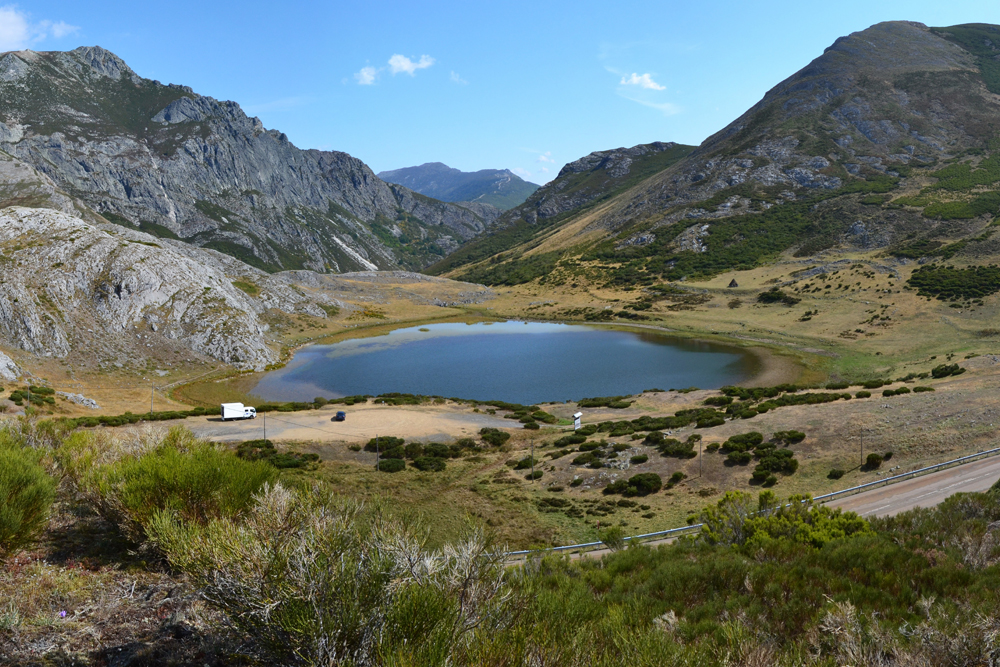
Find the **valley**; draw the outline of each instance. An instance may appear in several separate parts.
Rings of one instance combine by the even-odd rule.
[[[1000,27],[980,23],[939,28],[892,20],[843,37],[700,145],[659,141],[590,152],[539,188],[505,169],[463,173],[438,162],[378,173],[346,152],[301,149],[237,105],[141,76],[102,47],[0,53],[0,499],[17,510],[0,512],[0,664],[54,664],[603,665],[985,665],[1000,653],[1000,482],[988,480],[997,463],[952,470],[931,488],[908,482],[825,506],[811,498],[998,447],[1000,371]],[[354,77],[358,87],[432,67],[434,58],[394,55],[385,70],[367,66]],[[583,542],[606,545],[593,560],[538,554],[513,564],[504,553]],[[499,336],[586,332],[590,348],[555,337],[532,356]],[[627,548],[624,537],[703,523],[699,536]],[[642,365],[670,367],[676,385],[616,388],[621,375],[648,377]],[[219,405],[232,401],[255,407],[255,419],[222,421]],[[524,148],[541,165],[551,154]],[[452,70],[450,85],[469,84]]]

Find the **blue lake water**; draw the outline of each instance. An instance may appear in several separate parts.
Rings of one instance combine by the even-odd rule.
[[[319,396],[334,398],[349,395],[397,392],[483,400],[501,400],[525,404],[574,400],[586,397],[635,394],[651,388],[714,388],[747,380],[760,370],[757,357],[736,348],[654,334],[577,325],[513,322],[468,324],[450,323],[400,329],[386,335],[302,348],[285,368],[265,374],[251,393],[268,401],[306,401]]]

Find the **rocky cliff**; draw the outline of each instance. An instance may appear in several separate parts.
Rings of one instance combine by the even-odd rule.
[[[485,228],[500,212],[489,205],[455,205],[434,200],[401,186],[384,184],[362,161],[340,152],[297,149],[282,132],[265,129],[257,118],[247,117],[235,102],[223,102],[196,94],[190,88],[141,78],[115,55],[97,46],[66,52],[11,52],[0,55],[0,149],[41,171],[51,183],[113,222],[158,236],[218,250],[264,270],[307,269],[323,272],[421,267],[440,259]],[[13,196],[0,201],[0,205],[20,203]]]

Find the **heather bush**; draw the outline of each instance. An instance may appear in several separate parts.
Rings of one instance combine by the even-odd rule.
[[[494,547],[483,530],[470,529],[462,540],[435,551],[428,550],[414,529],[386,515],[379,507],[338,499],[316,490],[303,496],[277,486],[263,487],[245,518],[217,518],[203,525],[187,523],[166,512],[157,513],[150,532],[173,566],[188,573],[200,588],[207,603],[224,614],[260,663],[288,665],[406,665],[455,663],[455,656],[489,645],[491,638],[511,627],[522,599],[511,584],[503,562],[503,549]]]
[[[130,539],[141,542],[146,535],[145,531],[156,512],[167,511],[188,522],[203,523],[219,517],[238,515],[247,507],[255,493],[267,483],[273,483],[279,474],[274,467],[262,461],[247,461],[212,444],[194,440],[185,429],[175,429],[158,439],[153,431],[139,432],[147,437],[121,441],[110,441],[84,433],[75,434],[68,440],[60,455],[77,487],[101,515],[116,525]]]
[[[46,472],[40,462],[44,452],[15,444],[2,437],[0,441],[0,563],[4,562],[9,556],[31,545],[47,525],[49,512],[55,495],[55,481]]]

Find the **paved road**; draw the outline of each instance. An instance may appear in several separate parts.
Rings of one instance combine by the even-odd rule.
[[[987,490],[1000,479],[1000,457],[992,457],[890,485],[829,502],[829,506],[856,512],[863,516],[891,516],[916,507],[930,507],[938,504],[953,494],[960,492],[981,492]]]
[[[1000,480],[1000,455],[970,463],[875,489],[829,502],[827,505],[853,511],[863,516],[891,516],[918,507],[930,507],[938,504],[953,494],[961,492],[984,492]],[[587,558],[599,558],[611,553],[607,548],[569,553],[570,559]],[[672,543],[675,537],[642,542],[646,547]],[[511,557],[511,563],[523,561],[523,557]]]

